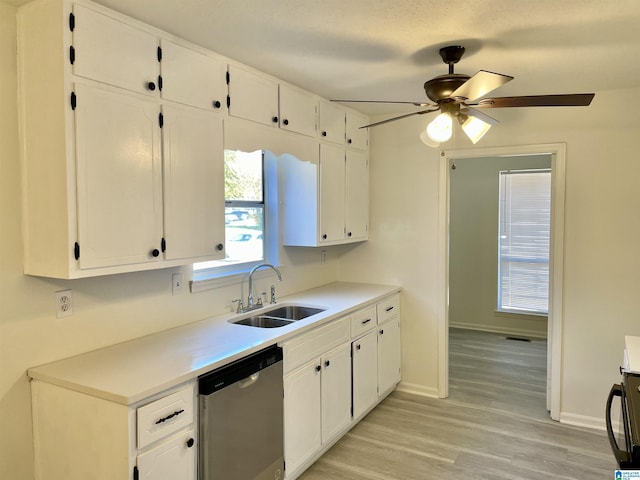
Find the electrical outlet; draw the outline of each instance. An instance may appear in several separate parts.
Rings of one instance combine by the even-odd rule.
[[[55,292],[56,306],[56,318],[61,318],[69,316],[73,314],[72,290],[69,289],[67,290]]]
[[[183,292],[184,275],[181,273],[174,273],[172,276],[172,293],[174,296],[177,295],[181,295]]]

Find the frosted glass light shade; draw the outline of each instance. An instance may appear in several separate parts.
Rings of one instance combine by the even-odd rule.
[[[486,133],[490,129],[491,125],[483,121],[478,118],[473,116],[469,116],[466,121],[462,124],[462,128],[467,137],[471,140],[473,144],[477,143]]]
[[[429,137],[436,142],[442,143],[450,139],[452,135],[452,116],[446,113],[440,113],[433,121],[428,124],[426,131]]]

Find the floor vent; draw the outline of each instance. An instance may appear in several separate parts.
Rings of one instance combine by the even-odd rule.
[[[520,337],[509,336],[505,337],[506,340],[510,340],[524,342],[531,342],[531,339],[522,337]]]

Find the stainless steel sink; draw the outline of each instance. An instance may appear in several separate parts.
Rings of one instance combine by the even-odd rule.
[[[289,306],[283,306],[264,312],[264,315],[272,317],[281,318],[289,320],[300,320],[324,311],[324,309],[295,305],[291,305]]]
[[[289,320],[261,315],[257,315],[244,318],[233,322],[234,324],[245,325],[254,327],[265,328],[275,328],[285,326],[292,323],[292,320]]]
[[[277,307],[263,312],[257,315],[254,315],[229,322],[240,325],[244,325],[261,328],[275,328],[289,325],[295,321],[304,319],[311,316],[324,311],[324,309],[295,305]]]

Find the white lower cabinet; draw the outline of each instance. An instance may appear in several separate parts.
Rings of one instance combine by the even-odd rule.
[[[353,415],[354,419],[360,418],[367,410],[377,402],[378,398],[377,332],[373,330],[352,343],[353,375]]]
[[[181,479],[195,480],[196,462],[196,455],[197,449],[195,445],[195,434],[193,430],[189,430],[174,437],[137,456],[138,479],[143,480],[172,480]]]
[[[349,345],[347,343],[307,363],[284,377],[284,399],[285,459],[287,472],[294,472],[312,456],[327,442],[331,440],[351,422],[351,379]]]
[[[378,396],[383,395],[393,389],[399,383],[401,376],[400,322],[399,317],[396,316],[379,325],[377,329],[377,334]]]

